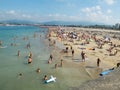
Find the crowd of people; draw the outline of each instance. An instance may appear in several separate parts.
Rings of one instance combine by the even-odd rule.
[[[68,56],[68,54],[71,50],[71,53],[72,59],[75,55],[76,51],[74,49],[74,45],[78,45],[85,46],[91,44],[93,41],[96,45],[88,49],[91,50],[96,51],[96,49],[100,50],[105,49],[104,47],[105,45],[109,46],[107,48],[109,49],[106,49],[107,53],[107,55],[112,56],[116,56],[118,53],[118,49],[120,45],[113,42],[113,37],[107,36],[107,34],[105,31],[104,33],[100,31],[90,31],[84,30],[78,31],[74,29],[73,28],[71,32],[69,29],[65,29],[64,27],[62,28],[58,28],[55,30],[51,30],[49,34],[51,35],[48,37],[51,39],[50,37],[52,37],[52,34],[50,33],[54,33],[54,36],[56,36],[56,40],[57,40],[62,43],[64,42],[67,44],[64,44],[65,48],[65,49],[62,50],[63,53],[67,53]],[[87,55],[88,51],[86,54],[87,49],[86,51],[87,47],[86,46],[85,51],[83,48],[82,50],[80,54],[79,54],[83,62],[87,61],[86,60]],[[99,67],[100,67],[100,63],[102,62],[101,58],[98,56],[96,59],[96,66]],[[55,67],[57,66],[56,64]]]

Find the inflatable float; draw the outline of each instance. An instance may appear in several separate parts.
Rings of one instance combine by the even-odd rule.
[[[114,69],[113,67],[112,69],[106,70],[100,73],[99,75],[102,76],[106,75],[113,71]]]
[[[56,82],[56,77],[53,77],[51,74],[50,79],[46,80],[45,83]]]

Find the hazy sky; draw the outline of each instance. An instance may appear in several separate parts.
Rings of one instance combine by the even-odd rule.
[[[101,22],[107,24],[114,24],[120,22],[120,0],[0,0],[0,21],[4,20],[17,19],[24,20],[28,20],[40,22],[49,21],[69,21],[84,21]]]

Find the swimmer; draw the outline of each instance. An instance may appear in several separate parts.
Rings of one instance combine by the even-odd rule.
[[[47,75],[45,75],[43,79],[46,81],[47,79],[48,81]]]
[[[51,62],[51,60],[48,60],[48,64],[52,63]]]
[[[24,73],[20,73],[17,75],[18,79],[22,78],[23,74]]]
[[[19,72],[19,76],[22,76],[24,74],[20,73]]]
[[[13,46],[13,43],[11,43],[11,46]]]
[[[40,73],[40,68],[37,68],[36,72],[39,73]]]
[[[32,58],[29,57],[28,60],[28,64],[32,63]]]

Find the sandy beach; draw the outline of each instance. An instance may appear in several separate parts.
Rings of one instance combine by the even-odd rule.
[[[119,31],[110,30],[96,29],[72,27],[51,27],[49,28],[48,39],[50,40],[49,43],[51,46],[55,46],[54,47],[52,54],[54,58],[54,62],[53,60],[52,64],[58,64],[59,66],[61,58],[63,60],[63,64],[62,68],[66,69],[69,72],[64,72],[61,68],[61,74],[64,73],[64,78],[67,78],[69,82],[65,82],[69,84],[71,80],[76,80],[76,81],[75,85],[72,86],[76,87],[74,86],[78,87],[78,85],[83,85],[82,87],[83,89],[76,88],[76,89],[71,86],[70,90],[92,90],[94,89],[88,89],[86,88],[84,89],[85,85],[76,82],[82,79],[83,78],[89,81],[89,80],[95,83],[96,79],[100,78],[104,78],[99,75],[102,71],[110,69],[114,67],[116,68],[117,63],[119,63],[120,62],[119,58],[120,54],[120,50]],[[85,61],[82,61],[81,54],[82,51],[84,51],[85,55]],[[72,32],[76,35],[75,39],[74,37],[71,38],[67,35],[69,35],[71,31]],[[97,61],[98,57],[100,59],[99,66],[97,66]],[[74,56],[72,56],[72,50],[74,50]],[[98,42],[101,43],[102,43],[100,48]],[[72,76],[71,77],[71,73],[73,73],[76,75]],[[68,47],[67,53],[64,51],[66,51],[66,47]],[[104,90],[103,89],[95,89],[93,90]],[[113,89],[111,90],[115,90],[117,89]],[[58,69],[58,68],[60,67],[55,68]],[[94,85],[92,86],[91,84],[92,88]],[[88,38],[88,42],[87,40]],[[110,52],[109,50],[110,48]],[[84,83],[86,83],[85,81]],[[80,76],[81,75],[83,76]]]

